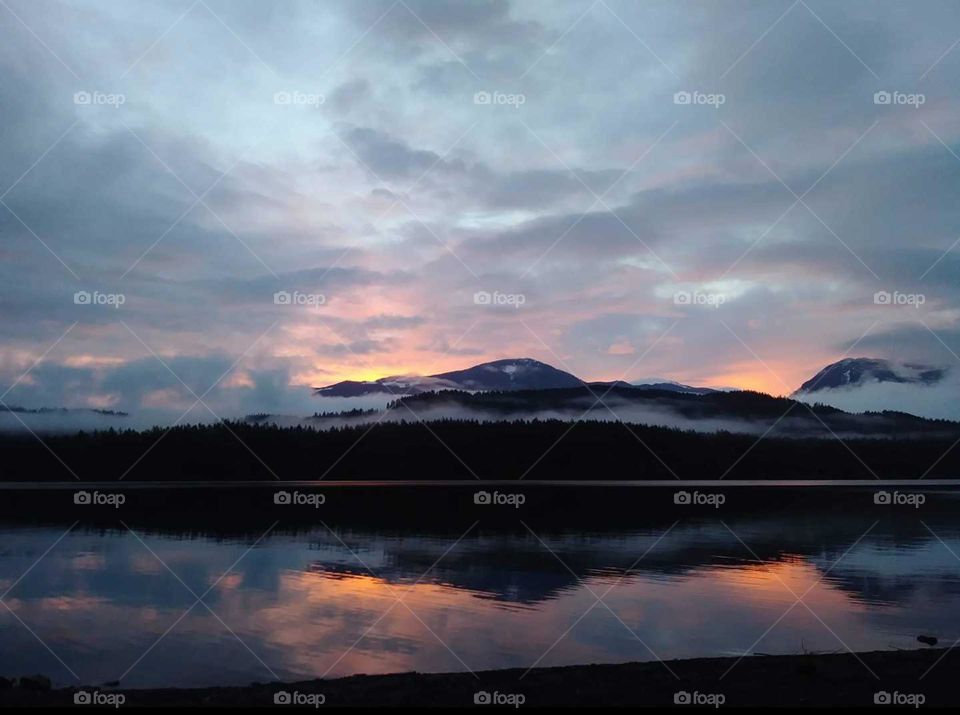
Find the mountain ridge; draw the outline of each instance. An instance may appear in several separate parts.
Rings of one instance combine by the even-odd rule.
[[[946,369],[910,363],[897,363],[889,360],[878,358],[857,357],[844,359],[827,365],[799,387],[793,394],[804,395],[830,389],[845,388],[856,388],[873,383],[897,383],[902,384],[933,385],[941,381],[946,373]]]
[[[502,359],[481,363],[467,368],[428,375],[392,375],[369,381],[346,380],[326,386],[313,388],[315,397],[358,397],[376,394],[403,396],[446,390],[463,390],[473,392],[557,389],[587,386],[661,390],[690,394],[706,394],[717,391],[713,388],[691,386],[667,380],[661,382],[633,384],[622,380],[606,381],[586,381],[570,373],[534,359],[525,357]]]

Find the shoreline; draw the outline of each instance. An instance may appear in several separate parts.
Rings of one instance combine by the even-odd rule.
[[[956,516],[960,487],[925,480],[911,484],[870,483],[810,485],[805,483],[767,482],[733,485],[726,482],[606,483],[602,486],[528,482],[481,482],[473,480],[439,484],[258,482],[246,484],[184,484],[179,487],[132,482],[113,485],[83,483],[40,485],[24,488],[0,488],[0,522],[11,525],[62,524],[64,529],[77,521],[85,527],[120,527],[125,523],[136,529],[261,534],[275,520],[284,528],[307,528],[323,522],[351,527],[422,529],[427,525],[439,530],[460,533],[475,520],[490,528],[520,527],[520,520],[535,522],[542,528],[632,529],[690,518],[717,519],[748,518],[758,512],[831,514],[845,524],[854,513],[870,522],[879,517],[904,518],[922,504],[927,519],[941,513],[949,523]]]
[[[344,480],[210,480],[158,481],[79,480],[69,481],[0,481],[0,491],[75,491],[85,488],[99,488],[116,490],[203,489],[241,488],[246,489],[319,488],[362,488],[385,487],[397,488],[428,487],[471,487],[475,489],[480,485],[495,487],[525,487],[538,488],[549,487],[582,488],[624,487],[656,489],[686,487],[713,487],[787,489],[802,487],[865,487],[869,488],[922,486],[927,489],[960,487],[960,478],[893,478],[889,479],[827,478],[682,479],[659,480],[615,479],[580,480],[568,479],[475,479],[474,478],[419,480],[379,478]]]
[[[312,680],[284,683],[261,683],[232,687],[128,689],[118,688],[73,687],[48,690],[9,685],[0,688],[0,706],[42,707],[74,705],[78,691],[109,706],[122,696],[124,706],[227,706],[242,707],[293,704],[333,707],[471,707],[490,703],[519,706],[683,706],[687,704],[735,706],[857,706],[892,705],[955,706],[960,704],[960,693],[954,673],[960,663],[960,649],[927,648],[918,650],[820,654],[703,658],[604,665],[584,665],[455,673],[356,675],[328,680]]]

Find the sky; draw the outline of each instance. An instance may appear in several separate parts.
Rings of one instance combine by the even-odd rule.
[[[679,1],[199,0],[1,0],[0,5],[0,388],[5,404],[136,410],[214,409],[223,415],[282,409],[317,410],[308,387],[393,374],[434,373],[505,357],[534,357],[590,380],[667,377],[691,384],[735,386],[786,395],[827,364],[843,357],[870,356],[948,367],[960,362],[960,201],[960,125],[956,79],[960,70],[960,6],[953,2]]]

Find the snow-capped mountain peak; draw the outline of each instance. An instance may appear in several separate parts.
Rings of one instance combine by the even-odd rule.
[[[795,394],[807,394],[827,389],[854,388],[873,383],[903,383],[925,385],[935,384],[943,378],[946,370],[929,366],[907,363],[898,363],[882,359],[881,358],[846,358],[826,366],[813,377],[802,384]]]

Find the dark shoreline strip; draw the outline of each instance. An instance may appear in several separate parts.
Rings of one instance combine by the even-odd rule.
[[[126,706],[273,706],[276,698],[300,698],[306,705],[323,695],[324,707],[422,706],[472,707],[477,700],[523,696],[523,706],[674,706],[687,699],[708,703],[722,696],[724,706],[875,706],[887,698],[894,704],[908,704],[922,697],[924,707],[960,704],[960,694],[955,673],[960,663],[960,651],[934,648],[921,650],[747,657],[737,663],[737,658],[706,658],[669,661],[669,669],[659,662],[536,668],[524,676],[523,668],[468,673],[361,675],[324,681],[314,680],[290,683],[254,684],[245,687],[177,688],[133,690],[84,688],[33,691],[20,687],[0,688],[0,706],[72,706],[77,692],[124,695]]]

